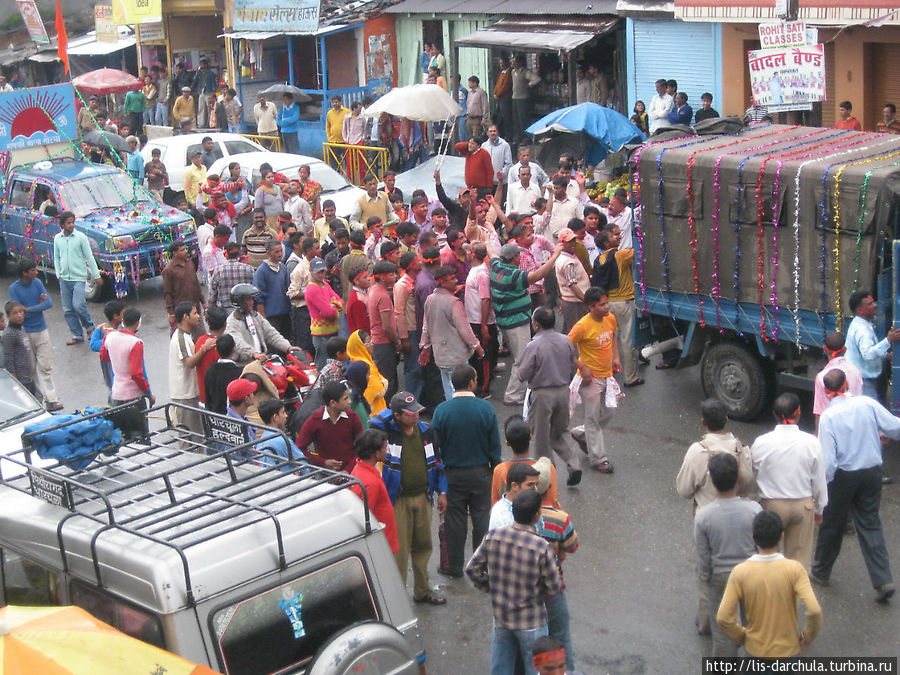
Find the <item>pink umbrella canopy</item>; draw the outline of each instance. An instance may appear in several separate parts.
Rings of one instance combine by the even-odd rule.
[[[80,75],[72,80],[73,85],[82,93],[101,95],[126,92],[140,89],[144,84],[136,77],[121,70],[104,68]]]

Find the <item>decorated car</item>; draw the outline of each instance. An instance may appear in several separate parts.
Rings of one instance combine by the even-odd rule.
[[[89,300],[99,301],[104,290],[112,287],[118,297],[122,297],[139,285],[141,280],[157,276],[168,261],[168,244],[176,239],[185,241],[191,253],[196,252],[195,224],[189,215],[156,201],[126,173],[113,167],[65,159],[53,159],[22,167],[12,168],[4,179],[2,205],[0,209],[0,254],[3,266],[8,259],[26,255],[33,257],[41,269],[53,272],[53,238],[60,230],[58,214],[68,210],[76,215],[76,228],[88,237],[97,263],[105,282],[102,286],[89,282],[85,290]]]

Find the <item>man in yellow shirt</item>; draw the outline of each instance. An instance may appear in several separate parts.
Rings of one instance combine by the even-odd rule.
[[[615,318],[610,313],[609,296],[605,290],[593,286],[584,293],[584,300],[589,313],[579,320],[567,335],[578,351],[577,368],[584,382],[579,392],[584,404],[584,429],[588,455],[591,466],[602,473],[613,473],[613,467],[607,455],[604,440],[603,429],[608,423],[611,417],[606,401],[608,381],[615,373],[621,372],[617,339],[618,326]]]
[[[800,562],[786,558],[777,551],[783,534],[782,519],[774,511],[761,511],[753,519],[753,538],[759,553],[736,566],[730,574],[716,618],[721,630],[733,642],[744,647],[749,656],[763,658],[791,658],[806,650],[815,638],[822,625],[822,611],[814,593],[805,569]],[[805,607],[806,621],[803,631],[799,630],[797,607],[800,599]],[[738,602],[743,603],[747,618],[746,627],[737,623]]]
[[[206,168],[202,162],[202,152],[198,148],[190,158],[191,163],[184,171],[183,179],[185,196],[189,205],[196,208],[201,207],[197,203],[198,195],[200,192],[200,187],[206,180]],[[204,192],[203,199],[204,204],[208,201],[208,197]]]
[[[191,128],[194,124],[195,115],[194,108],[194,100],[191,95],[191,87],[182,87],[182,94],[175,99],[173,110],[173,124],[176,129],[181,128],[181,122],[186,119],[191,121]]]
[[[345,143],[342,130],[344,117],[351,112],[349,109],[342,105],[340,96],[333,96],[331,99],[331,107],[326,116],[326,134],[328,142],[341,144]]]

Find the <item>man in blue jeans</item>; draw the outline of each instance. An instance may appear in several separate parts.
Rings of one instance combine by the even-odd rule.
[[[85,341],[84,333],[90,336],[94,329],[94,324],[87,309],[85,295],[85,284],[88,279],[94,279],[98,286],[103,283],[86,234],[75,231],[75,214],[68,210],[59,215],[61,230],[54,238],[54,265],[59,282],[64,316],[72,335],[66,344],[73,345]]]
[[[491,675],[514,675],[516,652],[521,654],[526,674],[535,675],[530,650],[536,640],[548,634],[545,599],[560,594],[562,586],[554,551],[550,544],[534,531],[541,514],[541,496],[534,490],[526,490],[519,493],[513,501],[514,524],[489,531],[466,567],[466,573],[478,589],[490,593],[494,620],[491,656]]]

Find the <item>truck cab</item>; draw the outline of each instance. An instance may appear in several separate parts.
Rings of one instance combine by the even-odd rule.
[[[114,167],[64,159],[40,161],[28,167],[12,167],[5,178],[3,188],[4,199],[0,211],[0,254],[4,260],[24,255],[32,256],[42,270],[53,271],[53,238],[60,230],[58,215],[65,210],[76,214],[76,228],[88,236],[99,270],[109,283],[99,287],[91,282],[86,285],[86,296],[91,300],[101,300],[101,289],[114,286],[121,296],[138,286],[141,280],[158,275],[166,263],[166,246],[175,239],[183,239],[193,253],[197,249],[194,223],[191,216],[156,201],[126,173]]]
[[[105,447],[81,470],[68,460],[41,467],[35,460],[40,437],[61,439],[73,423],[111,421],[125,414],[127,405],[23,434],[23,449],[7,454],[4,465],[16,464],[17,470],[0,477],[0,497],[5,505],[0,516],[0,601],[11,604],[79,606],[126,633],[224,673],[326,673],[377,672],[422,675],[425,659],[417,622],[381,525],[369,514],[364,487],[353,477],[306,464],[301,458],[276,455],[264,447],[264,441],[287,440],[275,431],[234,418],[202,411],[205,433],[199,436],[173,424],[175,403],[137,413],[164,420],[139,440]],[[349,489],[357,484],[361,489],[362,499]]]

